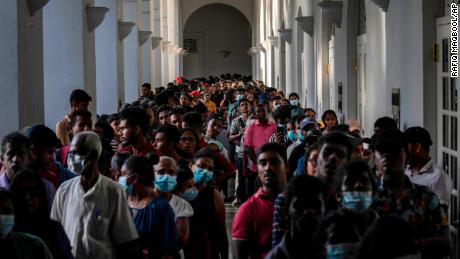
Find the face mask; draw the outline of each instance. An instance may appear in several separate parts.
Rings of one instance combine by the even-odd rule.
[[[69,156],[67,162],[69,170],[70,170],[79,175],[80,175],[85,167],[85,162],[86,156],[82,156],[77,154],[69,154]]]
[[[236,101],[239,101],[244,98],[244,95],[237,95],[236,99],[238,100]]]
[[[359,242],[355,243],[347,243],[330,245],[326,245],[327,255],[326,259],[348,259],[355,258],[358,249],[360,244]]]
[[[373,200],[372,191],[367,191],[369,192],[343,192],[342,205],[344,208],[348,209],[357,213],[362,213],[366,211],[370,206],[372,204]]]
[[[8,215],[0,214],[0,237],[4,237],[5,236],[12,231],[13,227],[14,227],[15,221],[14,215]]]
[[[213,177],[213,172],[208,171],[208,170],[197,167],[196,168],[194,172],[194,179],[195,183],[200,184],[209,182]]]
[[[195,200],[198,194],[196,187],[194,187],[187,189],[185,192],[180,194],[181,197],[188,201],[191,201]]]
[[[301,130],[299,130],[297,134],[298,135],[298,139],[303,142],[305,141],[305,139],[304,135],[303,135]]]
[[[297,99],[292,99],[291,101],[290,99],[290,104],[294,106],[298,106],[299,102],[299,100]]]
[[[274,107],[274,111],[275,110],[282,105],[277,104],[279,105],[275,105]]]
[[[132,194],[133,188],[133,186],[127,184],[127,180],[125,176],[120,176],[118,181],[119,183],[122,187],[128,196]]]
[[[291,140],[293,142],[297,141],[298,137],[298,136],[295,131],[290,130],[292,131],[288,131],[287,135],[289,140]]]
[[[166,174],[162,175],[156,175],[155,178],[155,182],[156,188],[157,188],[162,192],[170,192],[174,189],[177,184],[177,181],[175,176],[167,175],[169,174]]]

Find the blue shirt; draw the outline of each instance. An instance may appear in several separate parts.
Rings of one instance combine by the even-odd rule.
[[[154,199],[143,209],[136,209],[130,208],[132,214],[135,214],[134,218],[134,222],[144,248],[148,248],[149,252],[149,258],[160,258],[165,255],[176,255],[178,251],[178,243],[176,231],[176,226],[174,213],[167,199],[161,196]]]

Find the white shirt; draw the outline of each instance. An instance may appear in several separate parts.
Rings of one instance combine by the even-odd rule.
[[[453,188],[452,181],[442,168],[434,163],[432,158],[426,165],[422,167],[419,173],[413,174],[411,169],[408,167],[406,168],[405,173],[413,183],[427,187],[437,195],[439,199],[441,204],[449,206],[450,202],[451,193]]]
[[[63,183],[59,188],[56,193],[51,212],[51,218],[57,220],[63,226],[72,246],[72,252],[75,258],[96,258],[107,259],[116,257],[115,248],[116,244],[123,244],[138,238],[138,234],[128,209],[126,194],[119,184],[100,174],[96,183],[90,190],[85,193],[80,182],[81,176],[78,176]]]
[[[170,199],[169,203],[175,215],[176,222],[178,218],[189,217],[193,216],[194,212],[192,207],[189,202],[174,194],[172,194],[171,201]]]

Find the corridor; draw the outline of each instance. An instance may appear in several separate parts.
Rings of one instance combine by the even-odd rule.
[[[356,157],[365,160],[371,167],[375,185],[384,179],[376,164],[376,138],[382,127],[394,129],[406,135],[389,146],[406,145],[401,169],[412,182],[432,188],[443,214],[429,217],[443,220],[435,228],[450,238],[452,246],[441,249],[452,258],[460,258],[459,221],[460,151],[458,93],[458,0],[97,0],[2,0],[0,15],[0,136],[3,140],[0,163],[0,187],[9,190],[18,171],[38,172],[24,177],[25,187],[39,175],[44,181],[48,210],[43,219],[58,219],[61,226],[55,231],[66,241],[60,251],[44,240],[57,258],[107,258],[117,255],[105,248],[90,249],[77,236],[84,232],[70,233],[63,214],[57,213],[55,196],[64,195],[61,185],[75,177],[85,179],[77,170],[88,170],[87,159],[95,154],[83,156],[70,148],[78,133],[92,131],[99,134],[101,149],[90,145],[98,155],[99,162],[91,164],[98,173],[119,182],[126,190],[134,185],[126,171],[128,155],[147,159],[128,164],[137,170],[146,163],[153,168],[150,198],[156,195],[175,201],[165,186],[181,180],[176,175],[161,176],[164,185],[156,183],[159,172],[190,169],[197,188],[185,182],[182,190],[175,186],[178,202],[172,205],[178,231],[163,238],[181,255],[192,259],[197,254],[211,258],[224,250],[223,232],[227,235],[229,258],[236,258],[235,251],[244,252],[247,244],[241,225],[260,222],[239,220],[232,231],[232,223],[243,201],[256,192],[254,179],[258,173],[258,148],[267,143],[284,144],[288,171],[285,186],[273,193],[284,192],[291,177],[306,174],[320,178],[318,171],[308,172],[308,166],[318,166],[322,145],[318,138],[332,131],[340,131],[350,138]],[[275,246],[276,231],[286,231],[289,205],[282,194],[267,207],[286,211],[265,211],[263,219],[276,220],[271,229],[248,234],[259,237],[251,242],[253,255],[264,256]],[[81,224],[95,224],[84,231],[96,232],[95,241],[103,237],[114,223],[104,216],[106,204],[100,204],[81,217]],[[120,220],[132,219],[144,202],[122,191],[129,198],[117,200],[130,210]],[[140,233],[139,225],[125,224],[123,229],[126,239],[110,236],[110,240],[129,241]],[[189,217],[201,232],[191,229],[197,251],[185,249]],[[204,148],[217,156],[205,155],[216,164],[195,165],[199,151]],[[205,203],[212,193],[209,186],[220,192],[226,204]],[[174,169],[157,169],[163,156],[171,158]],[[3,222],[13,229],[14,219],[4,218],[0,207],[0,238]],[[428,178],[424,170],[432,170],[440,176]],[[144,256],[159,247],[144,247]],[[327,244],[322,242],[323,257],[327,257]],[[336,172],[351,161],[333,167]],[[202,183],[195,176],[197,171],[206,181]],[[196,205],[188,195],[200,197]],[[42,237],[38,227],[32,234]],[[82,181],[90,187],[97,183]],[[426,256],[426,251],[419,247],[418,251]],[[68,205],[65,211],[78,208]],[[424,162],[414,166],[418,158]],[[138,183],[136,193],[143,190]],[[192,219],[193,210],[199,213]]]

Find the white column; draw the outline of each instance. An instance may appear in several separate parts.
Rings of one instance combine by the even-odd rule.
[[[151,56],[150,54],[152,46],[151,37],[148,38],[150,39],[141,46],[142,72],[142,83],[146,82],[150,83],[151,81]],[[140,24],[141,30],[146,31],[151,31],[150,18],[151,13],[150,10],[150,2],[141,1],[142,8],[141,11],[141,22]]]
[[[156,48],[151,50],[150,54],[151,58],[151,82],[153,87],[157,87],[161,86],[161,42]],[[151,0],[150,3],[150,8],[151,12],[150,19],[150,27],[153,33],[153,37],[161,37],[161,21],[160,4],[160,0]]]
[[[390,90],[386,84],[386,53],[385,20],[385,13],[371,1],[369,0],[366,3],[366,28],[367,39],[366,80],[366,88],[367,86],[366,98],[368,110],[367,111],[368,125],[363,125],[365,132],[371,132],[373,122],[379,117],[391,114],[391,97]]]
[[[118,111],[119,89],[118,72],[118,44],[119,40],[118,29],[118,0],[96,0],[95,5],[109,8],[109,11],[106,13],[104,21],[95,31],[96,63],[96,82],[97,110],[97,114],[110,114]]]
[[[19,128],[39,123],[43,123],[44,118],[43,73],[43,22],[41,10],[34,13],[31,18],[29,10],[26,0],[17,0],[18,26],[18,71],[19,75],[18,79],[19,111]],[[6,97],[11,98],[7,94]],[[5,123],[7,120],[3,120]]]
[[[140,84],[138,76],[139,76],[138,51],[138,47],[139,45],[138,40],[137,25],[133,27],[133,28],[129,35],[125,38],[123,42],[124,52],[124,74],[125,96],[125,102],[129,103],[134,101],[138,99],[139,95]],[[128,22],[132,22],[137,23],[137,1],[125,1],[123,4],[123,21]]]
[[[86,31],[84,27],[87,23],[84,19],[84,8],[83,1],[79,0],[62,0],[58,1],[51,1],[43,8],[43,37],[44,59],[44,73],[45,121],[46,125],[54,129],[55,124],[69,111],[69,98],[71,91],[78,88],[85,89],[84,42],[83,38]],[[93,102],[92,107],[94,110],[96,96],[92,96]]]
[[[0,78],[1,82],[0,93],[0,99],[1,103],[0,116],[2,118],[2,122],[0,125],[0,135],[3,136],[12,131],[18,129],[19,125],[18,86],[18,41],[17,0],[7,0],[2,2],[2,8],[0,8],[0,30],[2,33],[2,37],[0,37]]]

